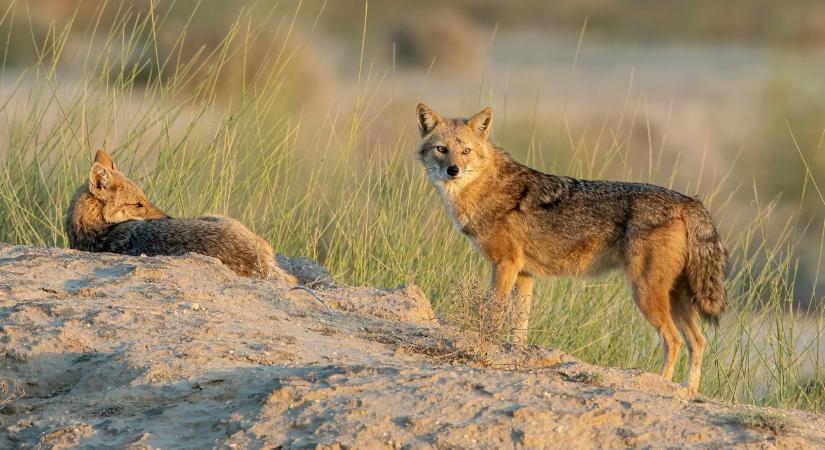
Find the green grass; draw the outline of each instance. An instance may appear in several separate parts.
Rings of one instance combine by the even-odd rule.
[[[353,86],[336,87],[356,94],[351,102],[330,101],[319,111],[304,111],[295,104],[305,93],[296,89],[296,62],[305,51],[293,28],[295,15],[314,16],[318,11],[254,13],[242,11],[212,46],[187,45],[189,24],[198,21],[197,9],[189,21],[169,23],[162,10],[148,15],[124,8],[115,14],[102,10],[78,30],[72,22],[50,27],[45,35],[30,27],[9,24],[22,11],[12,2],[1,24],[7,53],[12,39],[30,39],[36,49],[33,63],[24,66],[3,64],[0,74],[0,135],[4,140],[0,154],[0,242],[66,247],[62,219],[73,191],[86,181],[94,150],[105,145],[121,169],[142,185],[155,203],[177,217],[219,212],[238,218],[269,240],[279,252],[315,258],[345,283],[387,286],[416,282],[428,293],[437,311],[449,311],[456,280],[486,284],[489,269],[454,229],[414,157],[415,128],[410,99],[379,100],[387,74],[374,71],[362,55]],[[718,221],[732,261],[728,280],[729,308],[718,329],[708,328],[709,342],[701,391],[710,396],[762,405],[823,411],[823,318],[822,309],[799,310],[793,307],[799,265],[800,229],[817,232],[817,258],[815,274],[820,272],[823,224],[807,223],[777,200],[760,198],[758,183],[736,191],[724,173],[713,183],[675,184],[680,167],[660,168],[660,143],[652,143],[643,167],[628,159],[633,133],[642,120],[630,112],[616,125],[575,137],[564,117],[548,136],[515,124],[532,122],[513,115],[495,132],[525,145],[508,147],[517,157],[543,169],[592,178],[607,176],[657,182],[691,193],[700,193]],[[660,351],[656,337],[634,306],[619,274],[593,280],[543,279],[536,286],[531,342],[560,348],[590,363],[659,370]],[[822,189],[811,175],[799,181],[803,195],[816,196]],[[387,125],[396,109],[406,112],[395,127]],[[746,209],[732,207],[743,196],[750,199]],[[374,135],[379,124],[393,132]],[[681,360],[676,377],[683,378],[686,370]],[[554,160],[541,151],[553,147]]]

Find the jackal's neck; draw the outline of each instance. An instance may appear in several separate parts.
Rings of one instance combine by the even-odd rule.
[[[102,238],[108,232],[111,225],[105,222],[103,216],[103,207],[102,202],[94,197],[85,186],[77,190],[68,209],[65,221],[65,228],[69,241],[70,248],[79,250],[92,251],[98,251],[103,250]]]

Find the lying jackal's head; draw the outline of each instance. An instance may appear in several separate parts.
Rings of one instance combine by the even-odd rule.
[[[100,203],[103,219],[107,223],[118,223],[135,219],[155,219],[168,217],[164,212],[152,204],[140,188],[116,168],[115,164],[109,155],[102,150],[98,150],[90,172],[88,189],[93,198]]]
[[[418,145],[418,155],[432,181],[436,183],[452,183],[463,184],[468,182],[483,171],[491,157],[487,141],[492,121],[492,109],[488,107],[468,119],[454,118],[444,120],[424,103],[419,103],[417,109],[419,129],[421,138]]]

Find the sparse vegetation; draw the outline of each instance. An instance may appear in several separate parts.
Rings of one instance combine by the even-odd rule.
[[[468,341],[473,344],[471,350],[478,361],[483,362],[487,361],[494,346],[498,345],[508,340],[512,323],[512,304],[504,304],[492,301],[491,296],[487,289],[481,285],[477,279],[470,278],[465,280],[457,279],[446,297],[448,300],[444,306],[445,318],[448,322],[460,328],[469,337]]]
[[[15,379],[6,377],[0,377],[0,414],[7,414],[7,408],[13,408],[13,404],[16,399],[25,395],[25,391],[19,381]],[[0,424],[3,424],[2,420],[0,420]]]
[[[321,10],[241,12],[222,28],[221,38],[203,47],[188,33],[197,20],[173,21],[161,11],[139,12],[126,7],[114,12],[103,2],[85,23],[51,23],[43,36],[40,25],[27,22],[23,6],[11,1],[0,14],[0,22],[7,59],[0,70],[0,241],[9,243],[66,246],[62,220],[73,190],[86,180],[93,151],[105,145],[126,173],[142,185],[155,203],[176,217],[212,212],[232,215],[269,240],[278,252],[315,258],[345,283],[387,286],[413,282],[425,288],[438,311],[452,317],[485,344],[505,336],[499,317],[505,312],[485,310],[485,297],[478,294],[489,275],[479,256],[454,230],[420,168],[413,162],[414,103],[405,98],[375,102],[386,74],[372,70],[361,52],[354,84],[318,111],[296,109],[296,61],[305,49],[292,24],[298,14],[314,18]],[[822,354],[825,336],[822,307],[813,300],[805,311],[794,307],[795,292],[800,288],[798,251],[817,254],[815,274],[820,273],[825,223],[809,222],[794,208],[760,195],[759,186],[728,179],[724,167],[713,186],[696,182],[673,186],[680,166],[656,170],[652,162],[644,178],[627,161],[633,135],[643,120],[630,113],[616,128],[589,132],[592,139],[576,138],[570,132],[553,143],[558,160],[542,156],[539,138],[518,146],[531,131],[505,127],[506,120],[494,122],[508,149],[537,168],[597,179],[609,171],[633,180],[659,182],[702,197],[717,219],[732,260],[727,287],[730,304],[719,328],[709,328],[702,392],[710,396],[756,404],[823,411],[823,386]],[[656,338],[633,305],[621,278],[613,275],[594,280],[541,280],[535,289],[531,342],[562,349],[592,364],[658,371],[660,362]],[[798,181],[807,208],[825,208],[821,193],[825,188],[811,173]],[[11,36],[33,41],[35,57],[13,66]],[[749,193],[748,212],[734,212],[732,198]],[[819,237],[814,244],[799,239],[800,228]],[[649,142],[651,161],[657,160],[658,142]],[[397,106],[406,114],[381,122]],[[378,124],[394,132],[378,136],[372,131]],[[256,44],[268,49],[264,57],[250,49]],[[250,64],[263,57],[272,64]],[[817,149],[798,148],[802,156]],[[684,360],[676,376],[684,378]],[[159,52],[159,41],[170,47]],[[565,131],[566,117],[557,128]],[[192,19],[205,12],[195,9]]]
[[[573,374],[563,376],[568,381],[569,381],[587,384],[598,385],[604,381],[604,376],[601,372],[591,371],[584,371]]]
[[[751,428],[770,432],[775,435],[790,431],[798,427],[798,423],[792,418],[777,412],[748,409],[737,413],[733,414],[728,417],[729,422],[742,425]]]

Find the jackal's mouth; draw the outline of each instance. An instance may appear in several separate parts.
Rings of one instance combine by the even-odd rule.
[[[438,181],[446,183],[460,180],[464,177],[464,173],[460,173],[456,175],[451,175],[439,172],[438,173],[432,174],[431,177],[434,181]]]
[[[444,172],[443,177],[445,181],[456,181],[464,179],[472,175],[473,171],[466,168],[455,174],[445,173]]]

